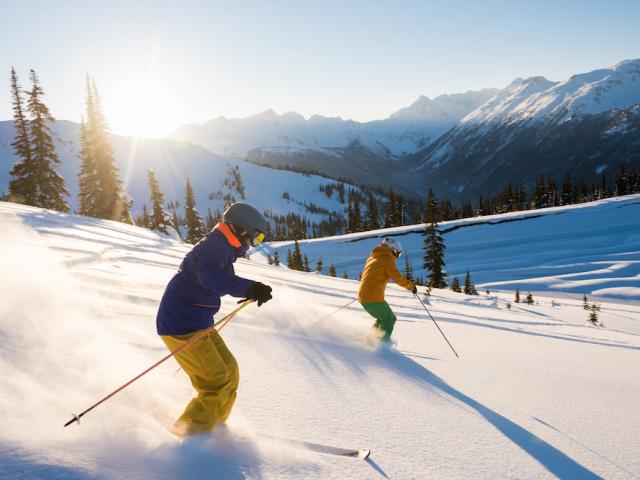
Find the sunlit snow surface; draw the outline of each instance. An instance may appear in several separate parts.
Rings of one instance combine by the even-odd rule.
[[[387,297],[398,315],[395,350],[376,350],[364,342],[371,320],[356,303],[328,318],[329,314],[355,297],[357,282],[270,267],[258,260],[238,262],[238,273],[274,286],[274,300],[259,308],[251,304],[222,333],[240,363],[241,381],[238,399],[227,429],[210,436],[179,441],[166,430],[192,395],[188,381],[172,359],[83,418],[80,426],[61,427],[66,421],[167,353],[155,333],[155,311],[163,289],[189,246],[163,239],[144,229],[0,202],[0,422],[0,478],[203,478],[226,479],[255,478],[416,478],[640,478],[640,328],[640,307],[637,303],[603,302],[600,316],[607,328],[590,327],[578,298],[556,298],[559,306],[551,307],[551,296],[537,296],[538,306],[511,305],[511,293],[471,297],[440,290],[431,297],[430,310],[462,358],[456,359],[417,301],[406,291],[390,285]],[[288,450],[253,438],[254,431],[343,447],[372,449],[369,461]],[[490,226],[495,243],[510,238],[513,223]],[[328,239],[322,252],[327,265],[332,251],[342,255]],[[632,260],[637,229],[625,239]],[[493,249],[477,255],[500,264]],[[225,312],[236,306],[230,297],[222,304]],[[568,255],[581,247],[575,240]],[[463,248],[452,243],[448,252]]]

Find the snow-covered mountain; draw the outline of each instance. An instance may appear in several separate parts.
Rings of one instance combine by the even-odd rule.
[[[172,140],[140,139],[112,135],[111,139],[118,167],[127,192],[134,200],[134,213],[140,213],[144,202],[149,206],[149,192],[146,174],[148,168],[153,168],[166,201],[179,201],[183,206],[186,178],[189,177],[195,193],[198,211],[205,217],[209,208],[213,212],[224,209],[225,195],[231,195],[237,201],[245,201],[255,205],[264,206],[273,215],[299,214],[314,222],[325,220],[335,213],[345,214],[346,210],[346,200],[337,190],[325,189],[326,185],[335,185],[336,181],[323,177],[273,169],[253,164],[243,160],[214,154],[200,146]],[[67,121],[57,121],[51,127],[57,137],[57,152],[62,162],[60,170],[72,195],[68,200],[72,211],[77,208],[77,178],[80,162],[78,158],[79,124]],[[12,121],[0,122],[0,195],[8,190],[10,169],[17,159],[11,146],[14,135]],[[230,186],[231,170],[235,170],[241,181],[241,187]],[[347,188],[359,189],[347,184]],[[182,214],[182,207],[177,213]]]
[[[221,334],[240,364],[241,378],[237,400],[226,427],[209,435],[182,440],[172,437],[168,428],[194,394],[191,385],[171,358],[82,418],[81,424],[62,428],[66,421],[165,356],[166,348],[156,334],[155,315],[162,291],[190,247],[133,226],[0,202],[0,412],[0,477],[8,479],[245,479],[492,479],[634,479],[640,477],[640,383],[638,379],[640,307],[630,302],[602,302],[599,315],[606,328],[589,326],[580,299],[536,296],[537,305],[514,304],[511,292],[472,297],[447,291],[433,291],[428,308],[461,357],[457,360],[412,293],[390,284],[386,296],[398,317],[393,336],[398,343],[390,349],[375,349],[363,341],[373,320],[357,303],[335,312],[357,296],[357,281],[299,272],[241,259],[237,263],[237,274],[272,285],[274,299],[259,308],[251,304],[229,323]],[[339,447],[372,449],[368,461],[288,448],[285,441],[266,440],[256,432]],[[493,244],[508,241],[518,222],[491,225]],[[472,243],[447,250],[450,256],[491,256]],[[324,262],[331,262],[337,239],[325,241]],[[504,250],[502,258],[518,255],[536,269],[539,259]],[[220,318],[237,306],[236,299],[224,297]],[[562,231],[549,242],[562,249]],[[619,230],[611,238],[611,246],[620,245]],[[582,236],[582,249],[587,253],[590,238]]]
[[[496,93],[497,89],[486,89],[478,91],[471,91],[461,94],[442,95],[432,99],[422,96],[409,106],[398,111],[386,119],[362,123],[337,117],[331,118],[316,115],[306,119],[293,111],[279,115],[272,110],[242,119],[216,118],[202,125],[192,124],[181,126],[169,138],[188,141],[201,145],[215,153],[236,156],[244,158],[252,150],[278,150],[281,155],[295,156],[298,152],[318,152],[329,155],[338,155],[334,149],[346,149],[355,142],[384,157],[391,157],[412,153],[428,145],[470,112]]]
[[[558,178],[568,171],[578,180],[596,181],[602,172],[610,176],[623,162],[640,166],[640,59],[621,62],[611,67],[573,76],[564,82],[551,82],[541,77],[518,79],[465,117],[453,128],[425,149],[406,159],[404,166],[413,170],[417,177],[430,179],[435,189],[445,196],[471,197],[494,193],[509,181],[531,185],[542,174]]]

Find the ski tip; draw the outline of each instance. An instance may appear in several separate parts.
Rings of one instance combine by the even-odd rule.
[[[363,459],[363,460],[369,458],[371,451],[368,449],[360,449],[358,453],[358,458]]]

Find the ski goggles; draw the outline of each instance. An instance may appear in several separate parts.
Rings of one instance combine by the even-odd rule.
[[[261,244],[264,240],[265,239],[265,235],[263,232],[257,231],[252,238],[252,242],[253,246],[257,246]]]

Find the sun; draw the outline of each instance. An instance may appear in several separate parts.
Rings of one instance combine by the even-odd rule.
[[[157,81],[145,79],[134,81],[124,81],[116,86],[110,95],[105,97],[104,107],[106,116],[112,131],[117,134],[129,136],[160,138],[167,135],[178,126],[175,122],[177,107],[176,102],[169,87]]]

